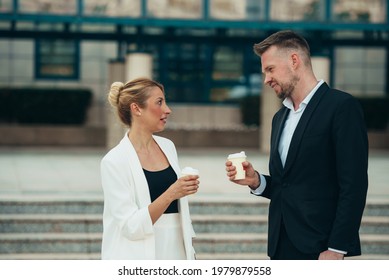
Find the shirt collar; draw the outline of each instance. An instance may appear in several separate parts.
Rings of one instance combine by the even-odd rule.
[[[324,82],[324,80],[320,80],[317,84],[304,99],[301,103],[299,107],[296,111],[296,112],[300,110],[306,106],[309,102],[317,90]],[[283,102],[283,105],[289,109],[293,111],[294,111],[294,107],[292,101],[289,97],[286,97]]]

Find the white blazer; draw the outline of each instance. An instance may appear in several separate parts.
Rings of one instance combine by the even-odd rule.
[[[156,259],[154,229],[148,209],[151,200],[147,181],[137,154],[126,132],[125,136],[118,145],[108,152],[101,161],[101,174],[104,197],[103,231],[102,246],[102,259],[115,259],[119,260],[130,259],[138,260],[151,259]],[[189,212],[189,206],[187,197],[179,198],[179,211],[181,219],[186,256],[190,260],[195,259],[195,255],[192,240],[195,236]],[[179,178],[181,172],[179,167],[177,153],[173,142],[168,139],[157,136],[152,136],[164,153],[173,169]]]

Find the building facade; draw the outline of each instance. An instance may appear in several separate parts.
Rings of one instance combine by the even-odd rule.
[[[293,29],[302,32],[312,46],[312,56],[326,59],[327,83],[360,97],[389,97],[389,41],[388,0],[157,0],[0,0],[0,86],[15,87],[90,88],[93,93],[93,102],[88,114],[87,125],[100,127],[106,125],[106,95],[109,88],[111,63],[125,61],[128,54],[136,52],[147,53],[152,56],[152,78],[164,84],[168,101],[179,109],[200,106],[216,109],[224,108],[228,114],[239,114],[239,100],[248,96],[260,96],[263,92],[260,61],[253,53],[252,46],[276,30]],[[241,122],[240,116],[233,116],[224,120],[224,125],[239,126]],[[214,125],[223,125],[223,118],[215,119]]]

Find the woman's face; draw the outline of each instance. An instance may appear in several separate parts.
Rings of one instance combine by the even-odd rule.
[[[167,120],[168,115],[172,112],[168,106],[167,106],[164,94],[159,87],[155,87],[150,90],[149,94],[149,98],[147,99],[145,108],[140,109],[141,111],[141,118],[143,125],[149,128],[151,132],[159,132],[164,130]]]

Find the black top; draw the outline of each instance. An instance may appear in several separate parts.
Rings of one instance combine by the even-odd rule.
[[[156,199],[164,192],[177,180],[177,175],[173,169],[169,164],[169,167],[163,170],[159,171],[150,171],[143,169],[145,175],[148,183],[151,200],[152,202]],[[164,213],[178,213],[178,201],[174,200],[165,211]]]

